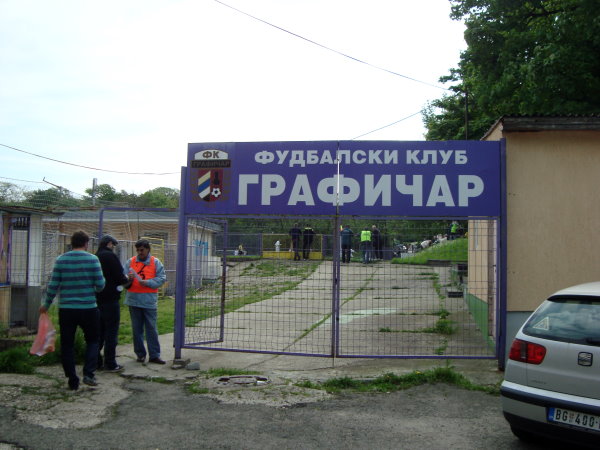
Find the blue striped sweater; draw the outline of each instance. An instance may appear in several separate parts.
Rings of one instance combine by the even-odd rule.
[[[65,253],[57,258],[55,263],[47,290],[45,304],[48,309],[56,295],[59,294],[58,308],[83,309],[89,309],[97,307],[95,293],[104,289],[105,281],[98,258],[94,255],[82,250],[74,250]]]

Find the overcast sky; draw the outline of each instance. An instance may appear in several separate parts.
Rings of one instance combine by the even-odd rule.
[[[458,64],[460,51],[466,48],[463,37],[464,25],[449,18],[449,0],[104,0],[0,0],[0,180],[37,189],[50,188],[42,179],[82,195],[95,178],[118,189],[139,194],[159,186],[180,188],[180,166],[185,165],[188,142],[292,141],[353,139],[397,121],[394,125],[363,136],[360,140],[423,140],[425,132],[419,112],[428,102],[445,94],[437,80]],[[26,152],[72,164],[62,164]]]

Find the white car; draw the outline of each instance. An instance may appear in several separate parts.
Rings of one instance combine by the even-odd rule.
[[[528,440],[541,435],[555,439],[590,445],[600,449],[600,281],[575,286],[558,291],[542,303],[519,330],[511,347],[501,390],[503,412],[514,434],[521,439]]]

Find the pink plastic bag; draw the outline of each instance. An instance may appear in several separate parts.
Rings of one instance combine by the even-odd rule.
[[[55,350],[56,331],[47,313],[41,313],[39,317],[38,330],[36,337],[30,350],[30,354],[40,356]]]

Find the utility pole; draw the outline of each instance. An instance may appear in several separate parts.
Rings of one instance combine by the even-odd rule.
[[[97,182],[97,178],[93,178],[92,195],[92,206],[95,206],[96,204],[96,198]]]
[[[468,89],[465,84],[465,140],[469,140],[469,119],[468,100]]]

